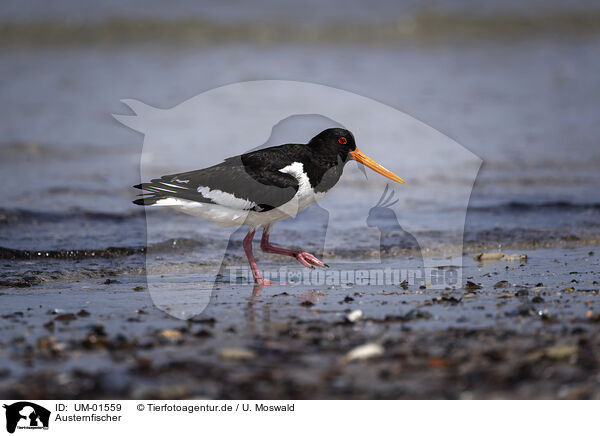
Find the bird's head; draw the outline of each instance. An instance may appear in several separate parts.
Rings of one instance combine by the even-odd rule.
[[[401,184],[406,183],[402,179],[369,157],[357,148],[353,134],[348,130],[340,128],[329,128],[321,132],[309,141],[309,146],[314,147],[320,154],[325,155],[334,156],[337,161],[338,156],[343,164],[350,160],[354,160],[370,168],[388,178]]]

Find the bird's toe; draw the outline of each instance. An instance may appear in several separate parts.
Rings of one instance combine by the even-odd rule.
[[[314,268],[314,266],[322,267],[326,267],[326,264],[325,264],[317,258],[311,254],[306,252],[302,252],[297,255],[297,258],[301,263],[310,268]]]

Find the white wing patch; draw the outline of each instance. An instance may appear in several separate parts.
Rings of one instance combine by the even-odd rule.
[[[216,189],[212,189],[208,187],[198,187],[197,191],[205,197],[209,199],[222,206],[228,207],[234,209],[244,210],[248,210],[253,208],[257,206],[256,203],[246,199],[242,199],[237,197],[232,194]]]
[[[304,171],[303,164],[300,162],[295,162],[279,170],[280,172],[290,174],[298,180],[299,186],[297,196],[302,197],[314,193],[311,185],[307,175]]]
[[[286,210],[291,206],[295,207],[296,211],[292,214],[295,215],[305,209],[313,203],[323,197],[326,192],[315,193],[313,188],[301,162],[295,162],[279,170],[281,172],[289,174],[296,178],[299,184],[298,190],[293,200],[280,207],[281,210]]]

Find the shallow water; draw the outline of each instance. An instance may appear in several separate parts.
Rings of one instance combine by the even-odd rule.
[[[597,145],[600,88],[596,74],[600,39],[595,35],[572,39],[532,38],[507,44],[466,42],[431,45],[401,44],[381,47],[337,45],[322,47],[297,45],[265,46],[162,47],[7,49],[0,52],[1,78],[11,85],[0,90],[0,100],[11,109],[0,121],[0,168],[3,176],[0,246],[36,250],[145,245],[145,231],[139,209],[130,203],[136,193],[129,187],[138,182],[142,138],[110,118],[110,113],[127,113],[118,100],[130,96],[159,107],[169,107],[209,88],[234,81],[273,77],[314,81],[366,95],[405,111],[460,142],[484,160],[474,188],[467,219],[466,238],[470,241],[493,239],[499,244],[554,240],[593,242],[599,233],[600,176],[597,171],[600,155]],[[426,200],[447,191],[462,180],[438,180],[423,164],[421,178],[416,176],[395,191],[402,204],[403,220],[420,223],[422,236],[435,239],[446,221],[438,218],[452,212],[442,203],[432,204]],[[375,205],[381,193],[366,182],[347,178],[336,189],[350,194],[362,204]],[[187,217],[168,217],[173,223],[160,239],[189,236],[201,239],[208,233]],[[348,228],[363,228],[366,217],[354,210],[353,202],[335,204],[348,210]],[[281,242],[298,241],[299,232]],[[412,170],[422,164],[408,160]]]

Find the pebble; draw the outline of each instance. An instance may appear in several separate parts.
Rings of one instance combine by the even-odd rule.
[[[52,354],[57,354],[65,350],[65,345],[57,340],[55,337],[45,337],[37,340],[36,343],[36,347],[41,351],[45,353]]]
[[[77,318],[74,314],[70,313],[64,313],[66,314],[61,314],[56,316],[54,319],[56,321],[66,322],[76,320]]]
[[[159,336],[166,339],[174,341],[175,340],[179,339],[181,336],[181,332],[177,330],[167,329],[159,332]]]
[[[359,360],[365,360],[370,358],[382,356],[384,352],[384,348],[380,344],[374,343],[368,343],[357,347],[349,351],[345,356],[344,360],[348,362]]]
[[[431,319],[432,317],[431,313],[428,312],[424,310],[418,309],[410,309],[402,318],[403,320],[408,321],[419,319]]]
[[[353,311],[346,315],[346,320],[351,323],[354,323],[363,317],[363,312],[360,310],[353,310]]]
[[[505,253],[477,253],[473,258],[474,260],[479,261],[495,261],[500,260],[505,257]]]
[[[472,281],[467,281],[464,287],[468,290],[470,291],[480,289],[482,288],[482,286]]]
[[[501,260],[510,261],[526,261],[528,258],[528,256],[524,254],[515,254],[511,255],[507,255]]]
[[[519,297],[528,296],[529,294],[529,293],[528,289],[522,288],[515,292],[515,296]]]
[[[497,261],[501,260],[510,261],[523,261],[528,259],[527,254],[513,254],[511,255],[503,253],[479,253],[472,257],[476,261]]]
[[[578,352],[578,347],[573,345],[558,345],[550,347],[545,349],[545,354],[548,358],[556,360],[561,360],[565,359],[574,355]]]
[[[251,350],[243,348],[227,348],[219,350],[219,354],[220,358],[226,360],[247,360],[252,359],[256,357],[256,353]]]
[[[452,305],[460,303],[462,299],[461,298],[457,298],[453,296],[448,296],[442,295],[444,296],[437,297],[432,299],[432,302],[437,303],[443,303],[452,304]]]
[[[542,310],[539,310],[537,313],[541,320],[544,321],[548,322],[552,322],[556,321],[555,316],[546,309]]]
[[[519,305],[515,308],[506,313],[506,315],[511,317],[516,316],[529,316],[535,313],[535,307],[530,303],[525,303]]]

